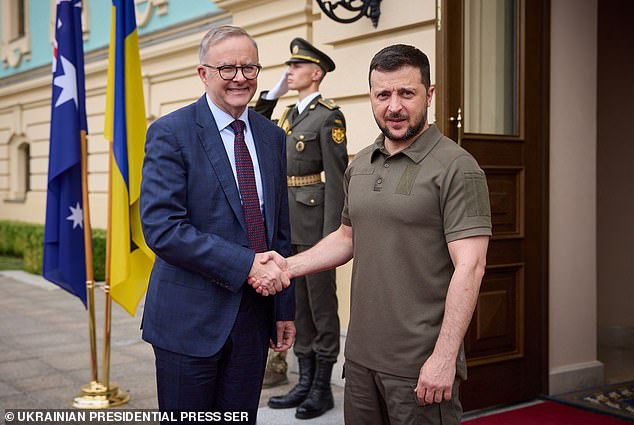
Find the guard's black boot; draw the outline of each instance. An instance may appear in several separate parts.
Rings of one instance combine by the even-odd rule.
[[[330,381],[334,362],[318,360],[314,379],[307,397],[297,408],[295,417],[299,419],[308,419],[317,417],[334,407],[334,401]]]
[[[273,409],[280,409],[296,407],[300,405],[306,398],[311,388],[313,382],[313,378],[315,374],[315,358],[313,354],[312,356],[298,356],[299,370],[299,382],[285,395],[271,397],[268,402],[268,406]]]

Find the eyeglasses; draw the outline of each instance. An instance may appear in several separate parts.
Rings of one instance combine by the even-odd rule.
[[[230,81],[234,79],[237,74],[238,69],[240,69],[245,79],[249,80],[253,80],[257,78],[262,67],[261,65],[250,64],[241,66],[229,65],[224,65],[218,67],[206,64],[201,64],[205,67],[217,70],[221,79]]]

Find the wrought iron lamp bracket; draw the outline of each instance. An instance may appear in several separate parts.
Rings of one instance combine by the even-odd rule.
[[[320,8],[328,17],[337,22],[344,23],[352,23],[364,16],[370,18],[374,27],[377,27],[380,14],[380,4],[381,0],[338,0],[334,1],[324,0],[316,0]],[[354,16],[345,18],[340,17],[335,14],[335,9],[340,6],[350,12],[357,13]]]

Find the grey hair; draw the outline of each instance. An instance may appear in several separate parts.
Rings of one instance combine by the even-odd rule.
[[[216,27],[209,30],[202,39],[199,50],[199,60],[201,64],[205,63],[205,57],[210,47],[225,39],[235,37],[247,37],[253,44],[257,54],[258,50],[257,43],[251,35],[243,29],[236,26],[225,25]]]

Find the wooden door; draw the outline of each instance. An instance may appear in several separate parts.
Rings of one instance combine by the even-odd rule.
[[[461,398],[465,411],[485,407],[531,399],[547,390],[548,346],[547,318],[548,304],[547,262],[548,258],[548,24],[549,0],[439,0],[437,71],[437,123],[441,130],[473,154],[487,175],[491,201],[493,233],[488,252],[486,274],[482,284],[477,307],[465,340],[469,378],[461,387]]]

